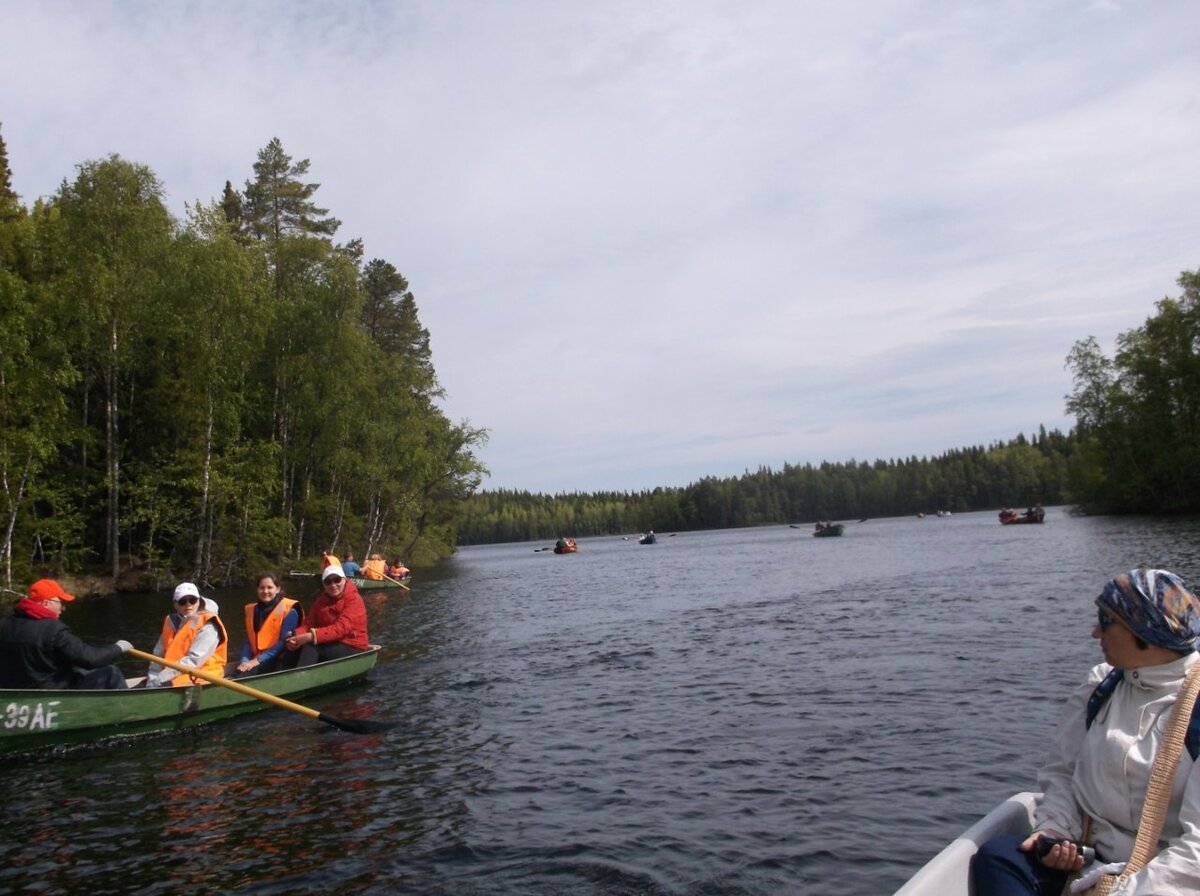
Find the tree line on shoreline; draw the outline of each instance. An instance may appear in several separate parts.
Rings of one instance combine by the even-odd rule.
[[[26,207],[13,190],[6,147],[0,136],[0,574],[8,587],[40,574],[92,571],[144,588],[181,575],[212,586],[241,581],[259,571],[346,550],[403,557],[411,566],[429,563],[454,551],[457,518],[486,470],[475,454],[487,435],[467,422],[451,423],[435,402],[443,396],[410,285],[391,262],[365,258],[362,240],[333,241],[341,223],[312,200],[319,185],[308,181],[309,160],[294,161],[275,138],[260,151],[242,191],[227,180],[220,200],[188,205],[183,222],[167,212],[163,186],[150,168],[114,155],[80,164],[54,195]]]
[[[561,536],[584,537],[649,531],[665,532],[855,519],[977,510],[1009,504],[1060,503],[1064,496],[1066,471],[1076,443],[1069,435],[1042,430],[1029,440],[1022,434],[1005,444],[949,451],[932,459],[786,465],[780,471],[765,467],[732,478],[707,477],[682,488],[657,488],[634,493],[563,494],[552,496],[509,490],[482,491],[471,498],[459,528],[460,544],[534,540]]]
[[[1067,358],[1075,388],[1065,399],[1077,426],[924,458],[762,468],[736,477],[707,477],[682,488],[552,495],[477,488],[487,470],[477,456],[487,431],[446,419],[429,343],[407,281],[389,261],[365,258],[362,240],[334,243],[340,222],[314,203],[308,160],[295,162],[274,139],[260,151],[242,191],[227,181],[220,200],[190,205],[182,223],[165,210],[163,186],[148,167],[113,156],[82,164],[54,195],[27,208],[13,191],[5,144],[0,136],[0,574],[7,585],[49,572],[97,570],[147,586],[180,574],[214,586],[239,581],[266,567],[305,562],[325,550],[385,553],[420,566],[452,552],[456,544],[776,524],[1059,503],[1093,513],[1194,513],[1200,510],[1200,274],[1184,272],[1181,297],[1161,299],[1144,325],[1119,336],[1111,359],[1091,336],[1076,343]]]
[[[1106,356],[1093,335],[1076,342],[1065,359],[1074,381],[1065,406],[1077,423],[1068,434],[1041,429],[1031,438],[1020,435],[1005,443],[951,450],[937,457],[882,461],[788,465],[779,471],[766,467],[734,477],[708,477],[681,488],[659,488],[633,493],[604,492],[549,495],[510,490],[483,491],[472,496],[459,527],[459,542],[466,544],[609,535],[656,530],[662,532],[907,515],[942,510],[956,513],[1036,504],[1069,504],[1085,514],[1186,514],[1200,512],[1200,273],[1184,272],[1180,277],[1181,297],[1161,299],[1144,325],[1118,335],[1114,357]]]

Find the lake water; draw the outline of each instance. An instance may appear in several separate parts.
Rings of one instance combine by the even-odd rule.
[[[1042,526],[999,526],[994,513],[849,522],[843,538],[813,539],[808,530],[783,527],[661,535],[653,547],[620,538],[584,539],[574,556],[534,550],[551,542],[466,548],[436,569],[419,571],[411,596],[368,596],[372,639],[387,647],[368,684],[308,702],[326,712],[405,721],[387,735],[352,735],[278,709],[177,733],[0,766],[0,892],[178,893],[667,894],[890,894],[941,846],[1011,792],[1030,788],[1060,702],[1100,654],[1090,635],[1094,596],[1110,576],[1138,564],[1163,566],[1200,581],[1200,520],[1078,518],[1051,507]],[[168,597],[139,595],[77,601],[65,617],[77,632],[95,640],[125,637],[150,650]],[[217,594],[233,631],[250,592]]]

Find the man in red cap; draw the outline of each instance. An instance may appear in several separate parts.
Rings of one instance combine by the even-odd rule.
[[[31,585],[26,596],[15,604],[12,615],[0,621],[0,687],[28,689],[117,689],[126,687],[125,677],[113,663],[133,645],[126,641],[103,647],[93,647],[79,640],[59,618],[67,604],[75,599],[54,580],[41,579]]]

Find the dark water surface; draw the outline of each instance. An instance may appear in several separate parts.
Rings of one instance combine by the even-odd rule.
[[[784,894],[889,894],[948,840],[1009,793],[1030,787],[1059,703],[1100,654],[1089,636],[1095,593],[1112,574],[1138,564],[1161,565],[1200,581],[1200,521],[1071,517],[1052,507],[1043,526],[1000,527],[993,513],[851,522],[841,539],[819,539],[787,527],[666,535],[651,547],[620,539],[584,539],[576,555],[557,556],[528,544],[468,548],[435,570],[421,571],[410,596],[368,597],[372,639],[387,647],[368,685],[309,701],[329,713],[405,720],[406,726],[384,735],[350,735],[277,708],[194,730],[0,766],[0,892],[59,893]],[[141,595],[75,602],[66,618],[80,634],[151,648],[168,598]],[[217,594],[233,631],[249,591]]]

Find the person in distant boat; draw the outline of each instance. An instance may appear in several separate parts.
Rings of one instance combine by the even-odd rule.
[[[405,566],[401,558],[397,557],[390,566],[389,575],[393,578],[398,579],[402,579],[406,577],[410,574],[410,570]]]
[[[343,571],[343,575],[348,578],[359,576],[361,572],[361,568],[354,558],[352,553],[346,552],[340,564]]]
[[[336,557],[327,551],[322,551],[322,570],[326,568],[331,564],[339,562]]]
[[[983,845],[973,859],[971,871],[978,896],[1058,894],[1072,871],[1095,876],[1128,872],[1112,891],[1123,896],[1200,893],[1200,740],[1200,710],[1190,713],[1191,729],[1177,757],[1164,745],[1176,702],[1189,681],[1200,682],[1200,600],[1178,575],[1160,569],[1134,569],[1109,581],[1096,599],[1098,620],[1091,637],[1098,639],[1106,662],[1096,665],[1068,700],[1048,760],[1038,775],[1042,793],[1036,805],[1033,834],[994,838]],[[1163,760],[1174,773],[1163,782],[1164,810],[1162,829],[1156,837],[1147,792],[1158,751],[1167,750]],[[1151,838],[1146,863],[1126,869],[1142,826]],[[1094,847],[1096,860],[1085,868],[1078,842]],[[1039,842],[1045,836],[1074,841],[1052,845],[1040,858]]]
[[[560,535],[556,542],[555,547],[559,549],[565,548],[568,544],[567,539]]]
[[[284,658],[294,658],[294,654],[285,654],[285,636],[292,634],[303,620],[303,607],[298,601],[283,595],[278,577],[271,573],[264,573],[258,578],[256,602],[245,605],[245,626],[247,635],[236,670],[237,676],[263,674],[281,669]]]
[[[285,643],[288,650],[298,653],[295,665],[301,667],[324,661],[345,657],[369,649],[366,606],[355,585],[347,579],[341,566],[331,565],[322,572],[322,593],[316,598],[305,621]]]
[[[154,655],[187,667],[197,669],[223,678],[228,649],[228,637],[225,627],[218,614],[219,609],[215,601],[201,596],[195,583],[185,582],[177,586],[172,597],[173,611],[164,618],[161,633],[153,651]],[[144,687],[188,686],[200,680],[157,663],[151,663]]]
[[[361,572],[366,578],[374,580],[380,580],[384,579],[386,572],[386,564],[381,554],[376,553],[370,555],[368,559],[363,564]]]
[[[25,595],[14,605],[12,614],[0,622],[0,687],[27,689],[119,689],[127,687],[124,675],[113,663],[133,645],[124,640],[102,647],[90,646],[74,635],[60,617],[66,607],[76,597],[65,592],[56,580],[42,578],[31,585]]]

